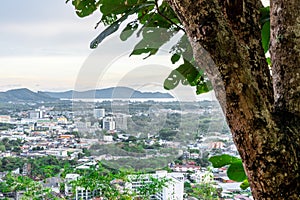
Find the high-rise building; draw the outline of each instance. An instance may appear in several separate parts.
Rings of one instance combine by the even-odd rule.
[[[182,173],[167,173],[169,172],[162,170],[164,171],[158,171],[154,174],[131,175],[129,177],[129,182],[126,186],[128,189],[138,193],[138,188],[144,186],[142,185],[148,184],[152,182],[153,178],[156,179],[160,180],[164,179],[167,180],[166,185],[161,191],[156,193],[151,196],[151,199],[156,200],[183,200],[184,188],[184,177]]]
[[[116,128],[116,124],[113,117],[105,117],[103,120],[102,128],[105,130],[110,130],[108,131],[112,130],[115,130]]]

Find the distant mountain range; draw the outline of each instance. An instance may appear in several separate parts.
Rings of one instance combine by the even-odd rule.
[[[56,101],[60,99],[54,98],[44,93],[38,92],[37,93],[30,90],[26,88],[19,88],[21,89],[17,89],[9,90],[5,92],[0,92],[0,102],[10,102],[8,101],[17,102],[22,102],[24,101],[31,102],[35,101],[38,102],[45,101],[43,102]]]
[[[63,92],[45,92],[37,91],[39,92],[34,92],[26,88],[17,89],[11,90],[4,92],[0,92],[0,102],[17,101],[43,101],[47,102],[52,101],[56,101],[60,99],[91,99],[95,98],[100,99],[123,99],[142,98],[146,99],[165,98],[173,98],[173,96],[167,93],[155,92],[143,92],[135,90],[131,88],[125,87],[112,87],[110,88],[93,90],[89,90],[80,92],[72,90],[67,91]]]

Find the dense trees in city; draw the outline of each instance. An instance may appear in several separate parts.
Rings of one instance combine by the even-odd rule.
[[[0,159],[0,171],[2,172],[7,171],[11,171],[15,170],[19,168],[21,174],[23,172],[23,168],[26,163],[28,167],[28,173],[27,175],[32,178],[37,180],[41,180],[46,178],[53,177],[59,174],[61,169],[62,169],[66,166],[70,166],[75,165],[76,161],[72,160],[65,160],[59,159],[54,156],[46,156],[42,157],[32,158],[31,159],[16,157],[5,157]]]
[[[15,125],[7,123],[0,123],[0,130],[6,130],[15,128]]]
[[[52,192],[51,188],[42,187],[44,186],[39,182],[37,182],[26,176],[23,176],[11,173],[7,173],[0,183],[0,192],[6,195],[4,196],[7,196],[3,199],[12,199],[7,197],[13,197],[14,199],[29,200],[37,200],[41,199],[52,200],[57,200],[61,199],[52,194]],[[19,192],[22,192],[22,195],[19,194]]]
[[[136,45],[131,55],[147,54],[147,57],[156,54],[159,48],[168,41],[178,32],[183,32],[186,37],[182,37],[171,49],[173,64],[180,60],[184,63],[172,72],[165,82],[165,88],[170,89],[175,87],[181,82],[196,86],[198,93],[205,92],[213,88],[226,118],[235,142],[244,164],[252,190],[255,199],[299,199],[300,193],[300,174],[299,169],[300,153],[300,105],[300,75],[300,51],[299,28],[300,2],[284,0],[271,1],[271,8],[264,8],[260,0],[225,1],[219,0],[199,0],[195,1],[181,0],[168,0],[164,1],[150,0],[90,1],[86,2],[73,0],[73,4],[79,17],[87,16],[99,9],[102,14],[100,23],[109,26],[91,42],[91,47],[95,48],[108,36],[118,30],[122,22],[127,22],[127,25],[120,35],[121,40],[126,40],[136,31],[137,35],[142,37],[141,41]],[[265,54],[268,50],[270,45],[270,58],[266,59]],[[132,15],[129,22],[125,20]]]
[[[16,170],[17,168],[21,169],[23,166],[25,162],[22,158],[16,157],[2,157],[4,158],[0,158],[0,170],[1,172],[8,171]]]
[[[20,149],[21,145],[25,142],[20,139],[14,139],[12,140],[7,137],[5,137],[1,140],[0,141],[0,151],[5,152],[6,150],[19,153],[22,150]]]

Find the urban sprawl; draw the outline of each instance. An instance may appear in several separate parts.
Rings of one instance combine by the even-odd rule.
[[[146,101],[142,102],[110,101],[91,103],[78,102],[74,104],[68,101],[49,103],[18,103],[8,102],[2,105],[0,119],[0,199],[24,199],[29,191],[26,187],[14,188],[9,184],[9,180],[13,180],[17,183],[29,179],[38,184],[45,189],[49,189],[53,199],[105,199],[101,187],[90,188],[77,182],[93,170],[102,170],[103,174],[110,173],[105,170],[115,173],[121,170],[128,169],[126,179],[114,178],[108,182],[121,194],[127,192],[133,196],[131,199],[142,199],[141,188],[157,181],[165,180],[163,185],[151,194],[149,199],[169,200],[198,199],[253,199],[250,190],[242,190],[239,182],[235,182],[229,179],[226,174],[227,167],[213,168],[208,160],[211,155],[228,154],[238,157],[237,151],[232,141],[230,133],[217,103],[212,101],[192,102],[164,102]]]

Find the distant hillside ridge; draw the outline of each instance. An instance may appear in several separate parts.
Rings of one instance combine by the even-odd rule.
[[[67,91],[63,92],[40,92],[42,93],[49,96],[54,98],[65,99],[74,99],[72,98],[81,99],[95,98],[98,99],[115,99],[113,98],[120,99],[142,98],[148,99],[159,98],[174,98],[173,96],[168,93],[154,92],[143,92],[127,87],[111,87],[109,88],[92,90],[82,91],[80,92],[72,90]]]
[[[11,102],[9,101],[16,102],[39,102],[44,101],[42,102],[56,101],[60,99],[53,97],[52,97],[48,95],[45,93],[38,92],[34,92],[26,88],[21,88],[19,89],[15,89],[9,90],[5,92],[0,92],[0,102]]]

